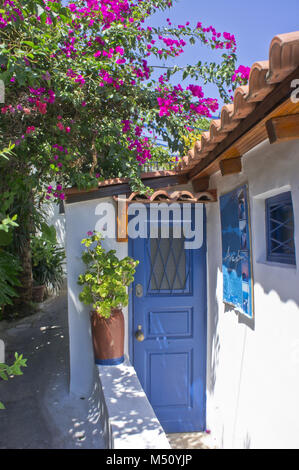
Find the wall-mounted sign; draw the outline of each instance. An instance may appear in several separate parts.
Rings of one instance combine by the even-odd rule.
[[[246,184],[220,197],[221,226],[222,230],[222,261],[223,283],[223,301],[231,305],[244,315],[253,318],[254,313],[253,296],[252,262],[251,253],[251,238],[249,218],[248,190]]]

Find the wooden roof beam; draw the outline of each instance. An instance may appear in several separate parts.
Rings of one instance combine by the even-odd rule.
[[[293,114],[295,115],[290,115],[278,117],[275,117],[267,121],[266,124],[267,133],[269,138],[270,144],[278,143],[287,141],[295,139],[299,139],[299,114]]]
[[[198,192],[205,191],[209,189],[209,185],[210,177],[208,176],[209,177],[204,177],[193,180],[192,183],[193,188],[194,192]]]
[[[222,176],[223,176],[240,173],[242,170],[242,157],[240,156],[236,158],[226,159],[224,159],[219,162],[219,164]]]

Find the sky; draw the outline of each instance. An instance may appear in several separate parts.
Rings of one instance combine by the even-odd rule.
[[[290,32],[299,30],[299,0],[248,0],[244,3],[240,0],[177,0],[172,7],[164,12],[157,12],[147,23],[153,26],[166,25],[166,18],[170,19],[174,25],[184,24],[188,21],[194,26],[199,20],[206,26],[213,25],[218,32],[228,32],[235,35],[237,43],[237,49],[238,65],[252,66],[254,62],[261,60],[269,60],[269,48],[272,38],[278,34]],[[214,60],[215,52],[201,46],[189,46],[181,57],[168,62],[168,65],[177,63],[178,65],[193,64],[200,60]],[[206,96],[216,97],[219,93],[209,84],[206,88]],[[188,83],[183,82],[182,86]]]

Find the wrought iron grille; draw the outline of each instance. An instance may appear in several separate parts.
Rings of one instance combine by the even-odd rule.
[[[267,260],[291,264],[296,264],[295,257],[294,230],[294,218],[291,192],[286,192],[273,197],[266,199],[266,216],[267,238]]]
[[[150,265],[150,272],[148,280],[148,292],[155,293],[184,293],[188,290],[189,280],[190,261],[188,252],[186,252],[184,247],[185,239],[183,238],[174,238],[171,230],[168,238],[151,238],[147,244],[148,258]]]

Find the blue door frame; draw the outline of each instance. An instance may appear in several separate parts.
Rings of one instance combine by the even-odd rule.
[[[184,265],[180,269],[182,278],[185,270],[184,286],[180,286],[178,280],[173,290],[165,289],[159,291],[155,279],[153,282],[153,262],[151,258],[153,249],[157,250],[157,243],[146,239],[129,239],[129,255],[140,261],[129,297],[129,349],[130,357],[142,385],[165,432],[185,432],[204,431],[206,424],[206,351],[207,337],[206,252],[206,217],[204,209],[203,220],[203,243],[200,249],[192,250],[184,250]],[[134,336],[140,325],[145,338],[143,342],[138,342]],[[143,293],[136,295],[136,285],[142,286]],[[159,250],[167,249],[167,242],[163,242]],[[175,250],[178,251],[180,242],[176,242]],[[169,253],[164,259],[166,265],[169,257]],[[159,262],[161,268],[161,258]]]

